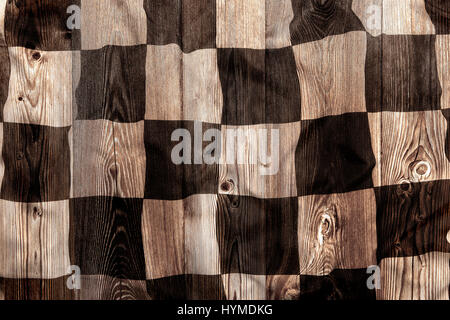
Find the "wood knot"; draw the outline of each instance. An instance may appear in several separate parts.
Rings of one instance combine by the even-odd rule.
[[[320,246],[324,245],[324,241],[331,237],[333,233],[333,229],[335,224],[335,219],[336,215],[334,206],[333,208],[328,208],[321,214],[318,230],[318,241]]]
[[[19,151],[20,152],[17,152],[16,156],[17,160],[21,160],[25,157],[24,156],[23,152]]]
[[[41,58],[41,54],[39,52],[35,52],[32,54],[32,58],[35,60],[39,60]]]
[[[423,161],[417,161],[412,163],[412,174],[414,178],[414,179],[419,180],[425,179],[429,177],[431,173],[431,166],[429,162],[425,161],[421,160]]]
[[[19,101],[23,101],[23,97],[21,96],[19,96],[18,99]]]
[[[234,181],[232,179],[228,179],[228,180],[222,183],[220,187],[223,192],[231,192],[234,188]]]
[[[292,288],[291,288],[287,290],[284,297],[285,300],[298,300],[300,296],[300,294],[299,290]]]
[[[41,217],[42,215],[42,210],[40,208],[36,207],[34,207],[33,210],[33,216],[36,220],[37,217]]]

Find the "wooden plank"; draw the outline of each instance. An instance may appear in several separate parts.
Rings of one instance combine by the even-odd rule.
[[[3,110],[3,117],[5,122],[26,123],[42,125],[46,125],[54,127],[63,127],[72,125],[72,55],[70,51],[48,52],[44,52],[28,49],[21,47],[13,47],[8,48],[11,65],[11,75],[9,81],[9,94]]]
[[[69,205],[68,200],[54,202],[22,203],[0,200],[0,244],[0,277],[46,279],[56,278],[68,274],[70,264],[69,255]]]
[[[299,221],[298,225],[300,265],[300,275],[326,275],[337,269],[352,269],[365,268],[376,263],[376,209],[375,196],[372,188],[360,191],[338,194],[305,196],[299,198]]]
[[[76,292],[68,288],[67,285],[68,275],[53,279],[28,279],[0,278],[0,300],[72,300],[76,298]]]
[[[7,1],[4,23],[5,39],[8,47],[13,47],[17,46],[40,50],[52,50],[56,51],[63,50],[75,50],[80,48],[79,39],[79,30],[76,29],[72,30],[68,29],[66,23],[70,15],[67,12],[67,8],[71,5],[76,5],[80,6],[80,0],[60,0],[56,1],[50,0],[23,0],[19,2],[15,1]]]
[[[230,274],[225,274],[221,276],[227,300],[266,300],[266,288],[265,290],[266,276],[264,275],[255,275],[243,273],[234,273]]]
[[[216,42],[218,48],[240,48],[261,49],[265,49],[265,1],[257,0],[216,0],[217,16],[217,38]]]
[[[164,46],[147,46],[146,78],[147,84],[146,89],[146,108],[145,119],[152,120],[186,120],[221,123],[223,105],[222,90],[219,80],[217,60],[217,51],[213,49],[198,50],[188,54],[182,52],[177,45],[172,44]]]
[[[293,47],[301,89],[301,104],[302,108],[301,115],[302,120],[312,119],[351,112],[366,112],[364,78],[365,80],[364,70],[366,51],[366,32],[350,32],[345,34],[333,36],[318,41],[297,45]]]
[[[377,205],[377,261],[390,257],[400,257],[415,256],[435,251],[442,252],[450,252],[450,244],[446,240],[450,224],[450,180],[436,180],[434,181],[416,182],[412,183],[407,181],[402,184],[379,187],[375,189]]]
[[[80,283],[81,287],[79,290],[75,290],[73,293],[76,300],[149,300],[150,296],[148,295],[145,281],[141,280],[122,279],[104,275],[82,275]]]
[[[395,185],[399,185],[403,183],[407,183],[438,180],[443,179],[450,179],[450,164],[445,154],[447,121],[440,111],[427,111],[423,112],[382,112],[381,117],[382,129],[381,133],[372,131],[374,133],[373,140],[381,139],[381,156],[378,160],[376,169],[381,171],[380,181],[382,186]]]
[[[245,195],[260,198],[281,198],[297,196],[297,189],[295,177],[295,151],[300,133],[300,122],[292,122],[294,123],[245,126],[222,126],[222,150],[219,169],[219,194]],[[261,158],[261,154],[267,154],[267,161]]]
[[[361,22],[352,10],[352,1],[340,0],[321,1],[313,0],[292,0],[292,5],[294,12],[294,18],[290,26],[291,40],[293,45],[315,41],[323,39],[329,36],[338,35],[353,31],[365,31]]]
[[[404,0],[400,1],[394,0],[383,0],[383,22],[382,29],[384,34],[435,34],[435,28],[425,8],[425,0]]]
[[[291,0],[265,0],[265,48],[272,49],[286,47],[291,45],[289,26],[294,17]]]
[[[441,109],[450,109],[450,73],[447,71],[450,70],[450,35],[436,35],[436,54],[437,70],[440,83],[442,90],[441,105]]]
[[[300,297],[300,275],[266,275],[266,299],[271,300],[298,300]]]
[[[121,279],[138,280],[145,280],[145,259],[143,250],[141,225],[142,205],[142,199],[137,199],[98,196],[92,197],[70,199],[70,248],[72,264],[79,266],[82,275],[103,275]]]
[[[143,6],[144,0],[81,0],[81,50],[90,50],[99,49],[108,45],[126,46],[144,44],[147,42],[147,32],[146,15]]]
[[[449,300],[450,284],[450,253],[436,252],[432,252],[412,257],[391,258],[383,259],[380,266],[381,270],[381,290],[377,290],[377,299],[382,300]]]
[[[5,15],[7,0],[0,0],[0,47],[4,46],[6,45],[5,40],[5,32],[4,27],[5,19]]]
[[[143,241],[146,258],[146,269],[147,279],[153,279],[186,274],[211,275],[220,274],[219,257],[219,251],[216,234],[216,224],[217,196],[213,195],[200,194],[189,197],[183,200],[170,201],[164,200],[144,200],[143,219],[142,227],[144,239]]]
[[[3,123],[3,149],[2,156],[5,165],[5,169],[0,198],[12,201],[35,202],[64,200],[69,198],[70,190],[70,150],[69,141],[71,140],[69,127],[52,127],[13,123]]]
[[[5,102],[7,101],[9,89],[9,84],[11,71],[11,67],[8,48],[6,47],[2,47],[0,43],[0,122],[3,122],[3,110]]]
[[[116,194],[117,190],[116,180],[117,174],[114,150],[114,136],[113,123],[106,120],[86,120],[80,121],[76,120],[73,124],[72,168],[71,172],[72,174],[71,198],[91,196],[112,196]]]

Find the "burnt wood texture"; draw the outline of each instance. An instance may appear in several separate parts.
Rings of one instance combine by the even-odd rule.
[[[0,0],[0,299],[61,300],[86,299],[225,300],[242,299],[341,300],[450,299],[450,0]]]

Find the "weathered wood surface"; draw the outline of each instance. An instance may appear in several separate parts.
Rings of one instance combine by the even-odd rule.
[[[0,2],[0,299],[444,299],[450,299],[450,150],[449,3],[442,0],[171,0],[28,0]],[[197,120],[202,122],[203,129],[221,129],[222,152],[217,164],[194,163],[177,166],[171,160],[173,130],[186,128],[195,146]],[[256,159],[251,147],[261,143],[258,129],[268,133],[268,156],[279,155],[279,167],[275,175],[260,175],[269,166]],[[65,27],[66,9],[71,4],[81,5],[81,30],[70,30]],[[381,266],[381,290],[368,290],[366,268],[371,265]],[[67,288],[71,264],[81,267],[81,291]],[[236,137],[229,130],[241,129],[242,137],[234,146],[227,144]],[[273,130],[278,130],[280,144],[272,148]],[[226,161],[231,156],[242,163]]]

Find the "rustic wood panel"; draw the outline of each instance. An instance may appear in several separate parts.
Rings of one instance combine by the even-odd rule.
[[[436,252],[431,252],[426,254],[411,257],[393,258],[383,259],[380,265],[381,269],[381,290],[377,290],[377,299],[386,300],[450,300],[450,253]]]
[[[135,280],[116,278],[104,275],[81,275],[80,286],[82,287],[78,290],[73,291],[74,299],[81,300],[149,300],[150,298],[147,292],[146,282],[143,280]]]
[[[300,275],[327,275],[335,269],[357,269],[376,264],[376,205],[374,191],[370,189],[341,194],[319,195],[299,197],[299,218],[298,227],[299,241]]]
[[[439,180],[427,182],[405,182],[401,184],[380,187],[375,189],[377,205],[377,262],[388,257],[398,257],[415,256],[435,251],[442,252],[450,252],[450,243],[445,240],[450,227],[450,180]]]
[[[67,274],[70,265],[69,254],[69,200],[64,201],[33,203],[22,203],[0,200],[0,252],[1,256],[0,263],[0,277],[15,278],[26,278],[47,279],[60,277]]]
[[[112,197],[91,197],[70,199],[70,248],[72,264],[79,266],[82,275],[103,275],[121,279],[140,280],[145,280],[145,260],[142,241],[141,219],[143,203],[143,199],[128,199]]]
[[[143,6],[144,0],[81,0],[81,46],[82,50],[88,50],[99,49],[108,45],[126,46],[133,45],[145,44],[147,40],[147,33],[146,16]]]
[[[193,195],[183,200],[170,201],[164,200],[144,200],[142,230],[143,228],[143,241],[146,258],[146,269],[147,279],[153,279],[186,274],[211,275],[220,274],[219,253],[216,232],[217,195]]]
[[[266,275],[266,299],[271,300],[298,300],[300,297],[300,275]]]
[[[76,292],[68,289],[67,284],[68,276],[51,279],[28,279],[0,278],[0,300],[72,300],[76,298]]]
[[[295,177],[295,150],[300,132],[300,122],[284,124],[261,125],[247,126],[222,126],[222,150],[219,169],[219,194],[245,195],[260,198],[276,198],[293,197],[297,195],[297,189]],[[267,154],[268,160],[262,161],[261,154]],[[260,145],[267,145],[265,151]]]
[[[257,0],[216,0],[217,18],[217,38],[216,42],[218,48],[239,48],[264,49],[266,36],[265,31],[265,1]]]
[[[450,73],[447,71],[450,70],[450,35],[437,35],[435,47],[436,51],[437,67],[438,75],[442,91],[441,103],[440,104],[442,109],[450,109]]]
[[[286,47],[291,45],[289,26],[294,17],[291,0],[265,0],[265,48],[272,49]]]
[[[6,43],[10,47],[18,46],[40,50],[70,50],[80,48],[79,39],[79,30],[75,29],[71,30],[67,28],[66,22],[70,15],[67,12],[67,8],[71,5],[76,5],[80,6],[80,0],[60,0],[56,1],[50,0],[22,0],[20,1],[7,1],[4,26]]]
[[[5,40],[5,32],[4,27],[5,19],[5,15],[7,0],[0,0],[0,46],[4,46],[6,45]]]
[[[371,132],[373,141],[380,141],[380,153],[375,170],[380,172],[380,184],[384,186],[415,182],[428,181],[450,178],[450,164],[445,153],[447,125],[447,121],[440,111],[428,111],[424,112],[384,112],[380,115],[371,116]],[[382,125],[381,132],[377,130],[377,121],[376,116]]]
[[[71,140],[70,127],[52,127],[14,123],[3,123],[3,142],[2,157],[5,165],[5,169],[0,198],[12,201],[35,202],[64,200],[69,198],[70,188],[70,150],[69,141]]]
[[[350,32],[345,34],[326,38],[321,40],[298,45],[293,47],[301,89],[301,116],[302,120],[312,119],[351,112],[366,112],[364,81],[365,77],[364,70],[366,51],[366,32]]]
[[[391,0],[383,0],[383,22],[382,29],[384,34],[435,34],[435,28],[425,8],[425,0],[405,0],[401,1]]]
[[[72,123],[72,54],[70,51],[48,52],[44,52],[28,49],[21,47],[8,48],[11,67],[11,74],[9,80],[9,94],[3,110],[3,118],[5,122],[26,123],[56,127],[70,126]]]
[[[152,45],[147,47],[146,76],[147,83],[146,88],[146,107],[145,120],[192,120],[216,123],[221,123],[223,102],[222,89],[220,85],[217,61],[217,51],[213,49],[198,50],[188,54],[183,53],[176,44],[157,46]]]
[[[256,275],[241,273],[233,273],[231,274],[225,274],[221,276],[227,300],[266,300],[266,275]]]

